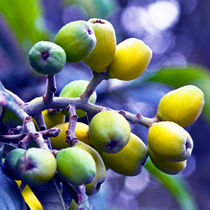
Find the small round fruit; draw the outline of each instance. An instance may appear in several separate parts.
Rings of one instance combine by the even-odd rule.
[[[172,161],[170,161],[163,159],[154,153],[149,148],[149,155],[154,165],[160,170],[165,173],[173,175],[177,174],[181,171],[186,167],[187,160],[178,162]]]
[[[63,68],[66,62],[66,56],[65,52],[62,47],[59,46],[51,42],[45,41],[41,41],[39,42],[38,42],[30,49],[29,54],[29,61],[34,70],[41,74],[53,75],[61,71]]]
[[[57,164],[57,169],[60,175],[72,184],[77,186],[90,183],[92,181],[96,174],[96,167],[95,162],[91,155],[89,153],[82,149],[75,147],[68,147],[70,148],[63,149],[58,152],[56,156]]]
[[[88,85],[89,82],[85,80],[75,80],[77,81],[73,81],[66,85],[62,90],[60,94],[60,97],[74,98],[78,98],[85,90]],[[89,100],[90,103],[95,103],[96,101],[97,96],[95,90],[94,92],[91,96]],[[84,117],[86,114],[83,110],[79,109],[76,109],[78,118]],[[67,115],[68,115],[68,113],[67,111],[63,112]]]
[[[43,149],[37,148],[32,148],[28,150],[27,150],[25,154],[19,158],[17,164],[16,169],[22,181],[30,186],[34,187],[39,186],[49,181],[53,178],[56,171],[56,161],[53,155],[48,151]]]
[[[92,144],[100,151],[102,151],[110,153],[115,153],[120,151],[127,144],[130,137],[130,128],[129,124],[125,118],[120,114],[114,111],[104,111],[99,113],[94,116],[90,123],[89,130],[89,136]]]
[[[55,41],[58,45],[62,46],[66,53],[67,59],[70,62],[78,62],[82,60],[90,54],[94,48],[96,44],[96,38],[94,32],[94,31],[89,23],[85,21],[75,21],[67,24],[62,27],[59,31],[56,36]]]
[[[26,150],[19,148],[13,150],[8,153],[5,159],[5,168],[10,174],[14,179],[19,180],[20,178],[17,173],[16,168],[17,162],[20,157],[25,154]]]
[[[105,71],[109,64],[113,61],[115,53],[116,47],[116,42],[115,31],[111,23],[105,20],[93,18],[87,21],[92,25],[97,41],[97,42],[95,47],[89,56],[85,58],[84,62],[89,66],[90,66],[93,71],[98,73],[103,72]]]
[[[162,121],[162,122],[155,123],[149,128],[148,135],[148,144],[153,153],[164,159],[171,161],[183,161],[187,159],[191,154],[193,147],[193,142],[191,137],[189,133],[176,123],[166,121]]]
[[[117,45],[115,56],[113,61],[108,68],[108,71],[110,78],[115,78],[121,80],[126,80],[126,81],[135,79],[141,75],[144,71],[148,65],[150,61],[152,56],[152,52],[150,48],[142,41],[138,39],[134,38],[129,38]]]
[[[159,103],[157,115],[159,119],[163,120],[172,121],[178,124],[183,127],[185,127],[193,123],[200,115],[202,111],[204,104],[204,95],[202,91],[198,88],[195,86],[191,85],[187,85],[172,91],[163,96]]]
[[[148,155],[148,151],[146,146],[142,140],[138,137],[135,134],[131,133],[130,138],[127,144],[122,150],[117,153],[112,154],[103,152],[101,154],[102,158],[107,166],[114,171],[127,176],[133,176],[138,175],[141,171],[141,169],[144,164],[146,160]]]
[[[64,124],[59,124],[54,127],[61,130],[60,131],[59,135],[55,137],[51,137],[51,143],[53,147],[53,148],[57,149],[61,149],[66,148],[70,146],[69,143],[66,142],[66,136],[67,136],[66,132],[68,128],[68,124],[70,123],[62,123]],[[83,142],[89,145],[91,144],[91,143],[88,136],[88,132],[89,128],[88,125],[85,124],[80,122],[77,122],[75,130],[75,134],[78,139]]]

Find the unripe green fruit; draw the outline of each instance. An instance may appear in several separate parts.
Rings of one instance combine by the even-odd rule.
[[[142,166],[145,162],[148,155],[148,151],[146,146],[142,140],[138,137],[132,133],[131,132],[130,138],[127,144],[122,150],[117,153],[112,154],[103,152],[101,154],[102,158],[107,166],[114,171],[127,176],[133,176],[138,175],[141,171]]]
[[[45,41],[42,41],[38,42],[30,49],[29,54],[29,60],[31,65],[34,69],[36,71],[41,74],[53,75],[61,71],[63,68],[66,62],[66,56],[65,52],[62,47],[58,46],[58,45],[51,42]]]
[[[53,178],[56,171],[56,161],[53,155],[48,151],[43,149],[37,148],[32,148],[28,150],[27,150],[25,154],[19,158],[17,163],[16,170],[17,170],[22,181],[30,186],[34,187],[39,186],[49,181]]]
[[[163,159],[171,161],[183,161],[187,159],[191,154],[193,147],[193,142],[191,137],[189,133],[176,123],[166,121],[162,121],[162,122],[155,123],[149,128],[148,135],[148,144],[150,148],[155,155],[157,155]]]
[[[75,80],[77,81],[73,81],[66,85],[62,90],[60,94],[60,97],[74,98],[78,98],[85,90],[88,85],[89,82],[85,80]],[[76,110],[78,118],[84,117],[87,114],[82,110],[78,109]],[[97,96],[95,90],[94,92],[91,96],[89,100],[90,103],[95,103]],[[68,113],[67,111],[63,112],[67,115],[68,115]]]
[[[66,148],[70,146],[69,143],[66,142],[66,136],[67,136],[66,132],[68,129],[68,127],[69,123],[67,122],[68,123],[59,124],[54,127],[61,130],[60,131],[59,135],[55,137],[51,137],[51,143],[53,147],[53,148],[57,149],[61,149]],[[88,136],[88,132],[89,128],[88,125],[85,124],[80,122],[77,122],[75,130],[75,134],[78,139],[83,142],[89,145],[91,144],[91,143]]]
[[[163,159],[154,153],[149,148],[149,155],[154,165],[160,170],[165,173],[174,175],[179,173],[181,171],[186,167],[187,160],[178,162],[172,161],[170,161]]]
[[[25,154],[26,150],[19,148],[13,150],[8,153],[5,159],[5,168],[10,174],[14,179],[19,180],[20,178],[17,173],[16,168],[17,162],[20,157]]]
[[[150,48],[142,41],[138,39],[134,38],[129,38],[117,45],[115,56],[113,61],[108,68],[109,77],[114,78],[121,80],[131,80],[135,79],[141,75],[144,71],[148,65],[150,61],[152,56],[152,52]]]
[[[204,95],[202,91],[198,88],[195,86],[191,85],[187,85],[172,91],[163,96],[159,103],[157,115],[159,119],[164,120],[176,122],[178,124],[183,127],[185,127],[191,124],[198,118],[202,111],[204,104]]]
[[[92,25],[97,41],[97,42],[95,47],[89,56],[85,58],[84,62],[89,66],[90,66],[93,71],[99,73],[105,71],[108,66],[112,61],[114,58],[116,47],[116,42],[115,31],[112,25],[112,24],[105,20],[93,18],[87,21]]]
[[[82,60],[90,54],[94,48],[96,44],[96,38],[94,32],[94,31],[89,23],[85,21],[75,21],[67,24],[62,27],[59,31],[56,36],[55,41],[58,45],[62,46],[66,53],[67,59],[70,62],[78,62]]]
[[[110,153],[115,153],[120,151],[127,144],[130,137],[130,128],[129,124],[125,118],[120,114],[114,111],[106,111],[98,113],[94,116],[90,123],[89,128],[89,136],[92,144],[100,151],[102,151]]]
[[[83,149],[75,147],[68,147],[70,148],[63,149],[58,152],[56,156],[57,164],[57,169],[60,175],[72,184],[77,186],[90,183],[92,181],[96,174],[96,167],[95,162],[91,155]]]

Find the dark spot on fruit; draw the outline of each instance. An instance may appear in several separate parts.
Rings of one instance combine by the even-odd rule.
[[[49,51],[45,51],[41,53],[43,60],[47,60],[47,58],[48,58],[50,54],[49,55]]]
[[[88,27],[87,31],[89,35],[93,33],[92,32]]]
[[[31,170],[35,168],[35,165],[30,162],[26,162],[25,169],[25,171]]]
[[[187,140],[185,144],[186,151],[188,148],[191,148],[191,144],[189,140]]]
[[[96,20],[92,23],[96,23],[105,24],[105,22],[99,19]]]

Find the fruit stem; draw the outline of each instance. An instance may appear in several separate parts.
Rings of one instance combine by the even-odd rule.
[[[101,73],[94,73],[92,78],[89,83],[86,89],[80,96],[81,100],[87,103],[90,97],[94,92],[99,84],[104,80],[105,80],[109,78],[107,72],[103,72]]]
[[[55,75],[47,75],[46,78],[46,92],[43,97],[44,101],[46,104],[52,102],[53,100],[54,95],[56,91],[57,90],[56,85]]]

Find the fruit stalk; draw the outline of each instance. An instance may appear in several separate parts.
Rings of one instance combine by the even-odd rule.
[[[44,120],[42,113],[41,112],[39,113],[38,114],[34,116],[35,121],[36,120],[38,127],[40,131],[45,130],[47,130],[47,127]]]
[[[57,88],[56,89],[56,84],[55,75],[47,75],[46,78],[47,79],[46,84],[46,92],[44,96],[43,95],[44,101],[45,103],[49,103],[53,101],[53,98]]]

